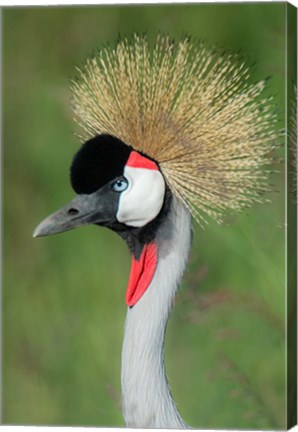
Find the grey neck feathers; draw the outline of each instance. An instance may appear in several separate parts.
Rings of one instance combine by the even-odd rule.
[[[174,298],[187,262],[191,240],[191,218],[189,212],[180,202],[173,198],[170,210],[165,220],[158,229],[155,240],[158,246],[158,265],[154,276],[148,289],[135,306],[127,311],[127,315],[122,355],[122,393],[123,411],[127,427],[148,428],[188,428],[182,419],[171,396],[165,372],[163,350],[165,331],[167,322]]]

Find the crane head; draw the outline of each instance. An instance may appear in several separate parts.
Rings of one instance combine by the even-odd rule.
[[[73,200],[41,222],[35,230],[33,236],[37,237],[55,234],[88,224],[96,224],[105,226],[118,231],[144,227],[152,221],[159,215],[164,203],[166,188],[165,181],[157,163],[153,160],[142,154],[115,137],[103,134],[86,141],[76,154],[72,162],[70,173],[71,184],[77,195]]]

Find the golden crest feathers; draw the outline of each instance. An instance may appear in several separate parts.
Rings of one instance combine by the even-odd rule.
[[[270,154],[276,144],[278,133],[275,126],[277,119],[273,112],[271,99],[261,97],[266,82],[251,83],[248,68],[232,54],[223,54],[207,48],[203,43],[193,43],[186,38],[176,43],[167,37],[159,36],[151,49],[146,37],[134,35],[131,41],[124,39],[113,48],[101,50],[97,56],[88,60],[84,68],[79,71],[79,79],[72,84],[74,114],[85,133],[85,139],[103,132],[115,136],[136,150],[143,152],[157,161],[170,189],[191,211],[196,220],[202,223],[208,216],[220,221],[227,210],[238,210],[260,200],[260,193],[267,191],[267,170],[262,167],[271,163]]]

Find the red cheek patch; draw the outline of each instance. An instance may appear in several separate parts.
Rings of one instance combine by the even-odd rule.
[[[143,156],[139,153],[135,151],[132,151],[126,164],[126,166],[132,167],[135,168],[142,168],[154,170],[158,170],[158,168],[157,164],[153,161],[144,156]]]
[[[146,245],[143,249],[141,256],[139,260],[136,260],[133,256],[131,269],[126,296],[126,302],[129,307],[134,306],[142,296],[145,292],[149,286],[151,282],[155,272],[157,264],[157,243],[151,243]]]

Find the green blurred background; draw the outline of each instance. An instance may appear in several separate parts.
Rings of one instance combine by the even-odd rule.
[[[219,4],[113,7],[16,8],[3,10],[4,139],[4,251],[3,330],[3,422],[17,424],[123,426],[120,396],[120,358],[126,308],[124,298],[130,266],[130,258],[124,242],[112,232],[92,226],[50,238],[32,240],[32,232],[37,223],[73,197],[68,178],[70,161],[79,144],[73,133],[76,129],[70,109],[69,81],[75,74],[75,66],[80,65],[93,50],[121,35],[147,31],[152,38],[160,31],[178,37],[185,32],[232,50],[241,49],[245,57],[256,61],[253,80],[272,76],[269,92],[275,94],[281,117],[284,109],[285,3]],[[277,192],[270,194],[271,203],[256,207],[232,219],[224,227],[211,223],[205,230],[197,226],[190,262],[167,331],[165,360],[173,395],[184,419],[196,428],[265,428],[276,429],[285,427],[285,356],[284,179],[283,166],[271,179]]]

